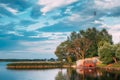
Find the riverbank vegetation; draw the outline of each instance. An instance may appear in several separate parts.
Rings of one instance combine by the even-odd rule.
[[[7,66],[8,69],[46,69],[59,68],[64,68],[69,67],[71,66],[66,63],[56,62],[58,61],[54,62],[51,62],[47,61],[49,62],[44,61],[40,62],[41,61],[33,62],[30,61],[26,62],[22,62],[24,61],[20,62],[8,63]]]
[[[28,61],[53,61],[53,62],[58,60],[53,58],[48,59],[44,58],[46,59],[0,59],[0,62],[15,62]]]
[[[71,35],[67,37],[67,40],[66,40],[57,46],[56,51],[55,49],[55,54],[58,58],[59,61],[64,61],[69,63],[74,62],[80,59],[88,58],[93,57],[99,57],[99,58],[102,62],[102,63],[106,64],[117,63],[120,59],[120,46],[119,42],[118,44],[113,44],[112,38],[112,34],[111,36],[106,29],[97,30],[96,28],[89,28],[85,30],[80,30],[79,32],[75,32],[75,31],[70,34]]]

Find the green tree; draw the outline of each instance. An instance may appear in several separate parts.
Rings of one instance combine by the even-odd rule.
[[[71,63],[71,62],[76,60],[74,60],[76,56],[75,54],[74,56],[74,48],[70,41],[66,41],[62,42],[56,49],[55,54],[57,56],[59,61],[63,61],[64,58],[67,62]]]
[[[108,64],[113,62],[117,63],[117,58],[118,56],[116,55],[119,55],[119,49],[117,45],[113,45],[109,43],[105,42],[105,43],[101,45],[103,46],[100,46],[98,50],[99,54],[98,52],[100,59],[100,60],[104,61],[103,62]]]
[[[83,58],[88,57],[98,56],[98,50],[99,46],[103,45],[105,41],[106,42],[112,44],[112,36],[108,34],[109,33],[105,30],[107,29],[104,29],[100,31],[95,28],[89,28],[85,30],[80,30],[79,32],[75,32],[75,31],[70,34],[70,36],[68,36],[66,41],[63,42],[59,45],[58,46],[56,49],[55,53],[59,60],[61,59],[62,60],[63,58],[67,60],[66,61],[70,62],[76,60]]]
[[[96,28],[89,28],[85,31],[81,30],[80,32],[81,36],[82,36],[90,40],[92,43],[90,47],[87,52],[89,54],[86,56],[91,57],[99,55],[98,54],[98,50],[99,42],[104,41],[105,41],[112,44],[112,36],[108,34],[109,33],[105,30],[107,29],[103,29],[100,31],[96,30]]]
[[[98,49],[97,42],[97,36],[99,33],[98,29],[97,31],[96,28],[88,28],[85,32],[83,36],[90,40],[92,43],[92,45],[90,47],[87,52],[89,54],[86,56],[90,57],[97,56],[97,52],[98,54],[97,49]]]
[[[100,60],[104,63],[108,64],[112,62],[113,62],[113,56],[111,55],[113,55],[112,51],[113,53],[112,49],[112,45],[106,42],[107,43],[103,43],[105,44],[98,49],[98,53]]]
[[[120,61],[120,46],[116,51],[116,55],[115,55]]]
[[[74,40],[73,44],[75,45],[75,52],[79,57],[79,59],[84,59],[91,44],[91,41],[89,39],[82,37],[82,38]]]
[[[116,55],[115,53],[116,59],[117,57],[120,61],[120,43],[118,45],[117,43]]]
[[[55,54],[58,58],[59,61],[63,61],[61,60],[65,59],[66,55],[66,51],[65,48],[67,44],[66,40],[65,42],[62,42],[56,49]]]

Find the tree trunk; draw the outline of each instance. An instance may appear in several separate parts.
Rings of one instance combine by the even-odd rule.
[[[117,63],[118,63],[115,57],[113,57],[114,62]]]
[[[79,60],[79,56],[77,52],[78,51],[73,51],[75,52],[76,60]]]
[[[85,59],[85,53],[82,49],[81,51],[82,55],[82,58],[84,62],[83,63],[83,68],[85,64],[84,65]]]
[[[83,50],[82,51],[81,49],[82,59],[85,59],[85,55],[84,57],[85,54]]]

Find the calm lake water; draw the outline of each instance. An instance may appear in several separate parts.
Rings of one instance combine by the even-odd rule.
[[[6,64],[8,64],[4,62],[0,62],[0,80],[120,80],[120,74],[119,74],[120,72],[116,73],[109,73],[105,71],[95,70],[88,70],[84,71],[77,69],[79,70],[67,69],[55,69],[39,70],[12,70],[6,69]]]

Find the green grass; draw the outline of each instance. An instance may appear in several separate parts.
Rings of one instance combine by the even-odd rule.
[[[101,64],[103,63],[99,64],[98,63],[97,67],[106,67],[108,65],[106,64]]]
[[[116,67],[120,68],[120,63],[115,63],[111,65],[111,67],[115,67],[118,68]]]
[[[98,63],[97,67],[111,67],[120,68],[120,63],[116,63],[110,64],[106,65],[108,64],[101,64],[103,63],[99,64]]]

